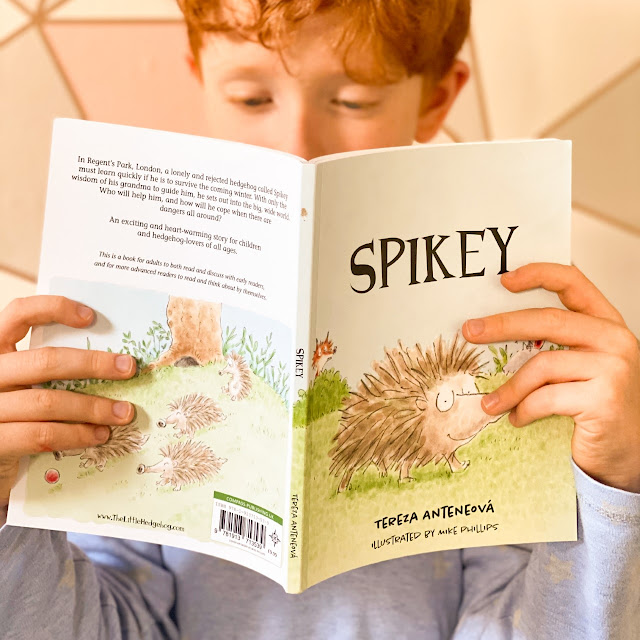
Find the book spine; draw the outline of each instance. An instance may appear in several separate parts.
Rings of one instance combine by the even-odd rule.
[[[306,588],[306,526],[308,505],[306,479],[306,465],[310,441],[307,435],[307,393],[311,378],[311,358],[313,351],[313,339],[315,335],[315,309],[313,285],[313,275],[316,261],[314,244],[316,221],[316,165],[304,164],[302,174],[301,213],[299,243],[299,272],[297,303],[297,327],[295,345],[295,362],[293,388],[293,404],[292,419],[289,511],[287,593],[299,593]]]

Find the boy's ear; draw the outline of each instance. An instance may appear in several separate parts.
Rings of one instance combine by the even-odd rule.
[[[423,82],[423,95],[415,135],[415,141],[422,143],[426,143],[434,137],[442,125],[450,109],[454,103],[460,91],[464,86],[469,78],[470,74],[469,66],[463,61],[457,59],[446,74],[434,85],[426,79]]]
[[[189,67],[191,73],[198,81],[198,82],[202,83],[202,77],[201,72],[192,54],[190,53],[186,55],[187,63]]]

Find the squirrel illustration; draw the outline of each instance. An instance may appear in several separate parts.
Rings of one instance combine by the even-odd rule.
[[[317,377],[322,371],[327,363],[333,356],[336,352],[337,348],[329,338],[329,332],[326,337],[321,343],[317,338],[316,341],[316,346],[312,358],[312,366],[315,372],[315,377]]]

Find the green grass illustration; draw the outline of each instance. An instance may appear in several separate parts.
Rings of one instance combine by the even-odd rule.
[[[540,420],[524,428],[513,428],[506,416],[488,426],[469,443],[457,451],[458,459],[470,461],[469,469],[453,474],[445,462],[428,464],[411,472],[416,481],[398,484],[398,470],[392,470],[383,478],[374,464],[354,474],[350,488],[341,494],[336,493],[340,478],[329,474],[330,452],[340,423],[340,411],[335,411],[307,425],[306,431],[294,429],[294,438],[306,434],[308,441],[307,497],[308,501],[308,529],[313,532],[322,531],[322,535],[315,535],[309,547],[309,574],[312,580],[324,578],[365,563],[392,557],[392,550],[372,551],[371,540],[405,532],[409,527],[378,530],[374,523],[378,518],[417,511],[420,522],[410,530],[449,526],[451,521],[430,522],[421,520],[425,510],[445,505],[484,504],[491,498],[496,514],[456,519],[457,523],[500,522],[501,533],[523,542],[548,539],[560,524],[567,525],[567,515],[574,506],[573,478],[570,466],[570,439],[573,423],[570,418],[554,416]],[[495,389],[507,379],[507,374],[499,373],[476,379],[479,390],[485,393]],[[437,543],[455,548],[456,540],[439,539]],[[425,547],[404,548],[405,553],[417,553]],[[472,544],[486,544],[481,535]]]
[[[289,413],[282,399],[264,380],[252,373],[252,389],[248,397],[240,401],[232,401],[221,391],[226,379],[218,373],[225,364],[221,362],[192,368],[165,367],[126,381],[111,381],[87,386],[79,392],[132,401],[137,409],[136,422],[143,434],[149,434],[149,440],[139,452],[108,462],[101,473],[94,468],[81,469],[79,456],[69,456],[58,461],[49,453],[32,457],[26,496],[37,500],[28,504],[27,510],[29,514],[66,517],[71,514],[80,521],[97,522],[96,513],[131,515],[159,520],[166,523],[180,524],[190,536],[203,541],[209,540],[213,491],[217,490],[245,499],[280,515],[286,502],[287,435],[289,431]],[[194,391],[205,394],[217,402],[226,416],[224,421],[196,432],[194,438],[209,446],[217,456],[227,458],[219,474],[204,484],[184,485],[180,491],[155,485],[161,476],[152,473],[137,475],[138,464],[152,465],[161,460],[159,449],[171,442],[187,440],[171,427],[159,428],[156,422],[169,414],[168,403]],[[53,490],[42,478],[49,467],[60,471],[59,489]]]
[[[227,355],[233,351],[244,357],[250,369],[276,391],[286,403],[288,399],[289,389],[289,373],[285,362],[273,363],[276,352],[272,344],[272,332],[267,336],[263,346],[244,327],[239,338],[236,329],[228,326],[224,328],[223,345],[223,355]],[[171,332],[159,322],[153,320],[143,339],[132,337],[132,331],[123,332],[121,340],[122,344],[116,352],[131,355],[136,359],[139,372],[159,358],[171,345]],[[109,381],[95,379],[57,380],[42,383],[41,387],[47,389],[57,389],[71,391],[80,391],[92,385],[103,384]],[[90,339],[86,337],[86,349],[92,349]],[[115,351],[109,346],[107,352]]]
[[[493,361],[495,365],[495,373],[501,373],[503,370],[509,359],[509,357],[505,347],[500,347],[498,351],[494,345],[487,346],[493,355]]]
[[[347,380],[341,377],[340,373],[334,369],[329,369],[321,372],[319,376],[314,379],[307,391],[299,390],[299,398],[294,405],[293,414],[293,427],[304,427],[309,422],[314,422],[322,417],[339,409],[342,405],[343,400],[350,394]]]

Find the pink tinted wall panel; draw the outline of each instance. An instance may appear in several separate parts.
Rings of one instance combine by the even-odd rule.
[[[86,119],[205,135],[206,127],[202,93],[199,83],[190,72],[187,57],[189,50],[185,27],[179,23],[136,24],[132,23],[86,23],[82,24],[50,23],[43,28],[78,99]]]

